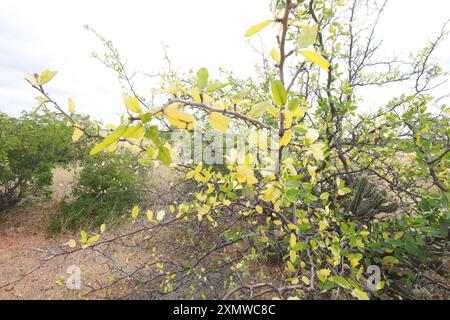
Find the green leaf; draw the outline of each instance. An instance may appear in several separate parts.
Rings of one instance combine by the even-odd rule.
[[[159,146],[161,143],[161,142],[158,137],[159,130],[157,125],[151,125],[147,130],[145,134],[145,137],[152,140],[155,145]]]
[[[142,122],[146,123],[150,122],[153,116],[152,115],[150,112],[148,112],[146,113],[142,115],[141,114],[141,118]]]
[[[383,258],[383,262],[387,264],[398,264],[399,262],[399,260],[393,256],[386,256]]]
[[[262,116],[265,112],[273,107],[271,102],[269,101],[265,101],[257,103],[253,106],[248,114],[249,116],[257,118]]]
[[[207,69],[203,67],[204,68],[200,68],[197,73],[197,85],[200,90],[202,90],[207,87],[209,74]]]
[[[321,200],[328,200],[329,196],[329,193],[327,192],[325,192],[321,194],[320,197]]]
[[[287,94],[283,83],[279,80],[275,80],[271,81],[271,87],[273,99],[274,101],[277,106],[283,106],[286,104],[287,98]]]
[[[298,242],[294,247],[293,249],[296,251],[303,251],[309,249],[309,245],[305,242]]]
[[[159,152],[158,153],[157,159],[161,160],[166,165],[171,163],[172,159],[169,151],[166,147],[162,146],[161,145],[158,149]]]
[[[145,129],[143,125],[139,124],[140,125],[132,126],[128,126],[126,130],[122,135],[122,137],[126,138],[141,139],[144,135],[144,133]]]
[[[317,35],[318,29],[318,25],[316,24],[317,25],[308,26],[304,26],[297,41],[298,48],[302,49],[311,46],[315,42]]]
[[[207,87],[206,89],[208,93],[212,93],[216,91],[224,88],[230,84],[228,83],[222,83],[217,81],[215,82],[214,82],[208,86]]]
[[[296,198],[299,196],[300,192],[298,189],[291,189],[286,192],[286,196],[289,201],[294,203],[297,202],[298,199]]]
[[[128,127],[124,125],[120,125],[116,130],[107,137],[100,143],[91,149],[90,154],[92,156],[97,154],[119,139],[124,134]]]
[[[346,289],[350,288],[351,286],[349,282],[344,278],[340,276],[335,275],[329,278],[329,280],[333,282]]]
[[[288,104],[288,110],[292,112],[293,111],[298,107],[300,103],[299,99],[295,98],[293,100],[292,98]]]
[[[359,300],[370,300],[368,294],[363,291],[360,290],[356,288],[352,291],[352,294]]]

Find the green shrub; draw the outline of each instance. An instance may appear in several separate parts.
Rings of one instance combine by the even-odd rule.
[[[16,118],[0,113],[0,212],[26,201],[44,196],[48,198],[51,194],[50,188],[53,179],[52,170],[56,164],[67,162],[68,149],[71,143],[72,129],[52,114],[44,111],[44,114],[30,113],[24,113],[21,117]]]
[[[73,185],[72,200],[66,198],[60,204],[58,214],[52,218],[48,228],[49,233],[54,234],[66,230],[75,230],[81,227],[97,227],[106,222],[116,221],[135,204],[143,201],[145,194],[145,179],[146,175],[143,169],[137,161],[137,157],[130,153],[115,154],[107,153],[103,153],[92,157],[88,156],[83,161],[81,165],[82,167],[77,179]]]

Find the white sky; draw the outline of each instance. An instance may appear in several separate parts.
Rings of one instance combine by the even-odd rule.
[[[243,35],[249,26],[271,17],[268,0],[188,0],[153,1],[79,0],[75,1],[47,0],[1,0],[0,11],[0,110],[17,116],[23,110],[34,106],[36,93],[23,81],[23,71],[38,72],[47,69],[58,70],[59,74],[48,86],[48,90],[62,105],[66,105],[68,96],[73,98],[79,111],[89,113],[95,118],[108,122],[117,121],[117,114],[124,112],[121,100],[121,92],[116,79],[101,63],[90,57],[91,53],[102,49],[98,40],[90,33],[83,30],[82,25],[88,24],[114,43],[124,57],[129,61],[130,71],[138,70],[150,73],[159,71],[164,62],[161,41],[168,45],[170,55],[175,66],[181,66],[183,70],[205,66],[213,73],[219,67],[224,67],[242,76],[251,75],[259,58],[248,46]],[[434,37],[441,28],[443,22],[450,18],[450,0],[391,0],[382,21],[378,35],[383,41],[383,49],[385,53],[395,52],[404,54],[422,47],[430,37]],[[450,70],[450,41],[446,40],[438,53],[446,70]],[[371,89],[366,96],[367,107],[380,102],[380,92]],[[392,90],[381,97],[393,94]],[[148,92],[153,84],[148,83]]]

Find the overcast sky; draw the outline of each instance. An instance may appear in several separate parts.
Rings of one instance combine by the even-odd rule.
[[[242,76],[251,75],[258,57],[248,46],[243,35],[249,26],[271,17],[268,0],[180,0],[160,1],[129,0],[125,1],[105,0],[79,0],[75,1],[47,0],[1,0],[0,13],[0,110],[16,115],[34,105],[35,92],[23,81],[23,71],[39,72],[47,68],[60,71],[57,76],[49,85],[48,89],[56,99],[65,105],[68,97],[73,97],[79,111],[91,114],[94,118],[108,122],[116,120],[118,114],[124,111],[121,99],[121,91],[115,78],[102,64],[89,56],[94,51],[101,51],[101,46],[93,35],[83,30],[83,24],[89,24],[107,38],[112,40],[129,63],[130,70],[139,70],[151,73],[160,71],[163,63],[163,53],[161,42],[167,44],[174,65],[184,70],[205,66],[213,72],[219,67],[224,67]],[[418,49],[437,34],[446,20],[450,18],[450,0],[391,0],[380,26],[378,37],[383,40],[383,49],[386,53],[395,52],[404,54]],[[450,71],[450,40],[445,40],[438,53],[445,69]],[[374,91],[367,92],[366,104],[369,108],[377,103],[381,93]],[[148,92],[153,84],[149,83]]]

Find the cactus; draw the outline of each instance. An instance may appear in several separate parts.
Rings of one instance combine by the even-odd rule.
[[[370,182],[367,177],[363,176],[355,179],[352,185],[353,192],[353,196],[346,204],[347,209],[358,219],[369,219],[380,213],[392,213],[398,209],[398,205],[396,201],[391,198],[386,190],[379,190],[374,183]]]

